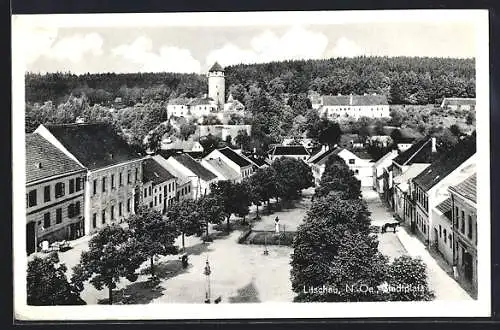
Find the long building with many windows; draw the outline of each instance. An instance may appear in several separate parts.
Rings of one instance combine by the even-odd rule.
[[[142,183],[142,165],[143,157],[135,152],[113,129],[111,125],[103,123],[97,124],[73,124],[46,126],[40,125],[35,132],[45,137],[50,143],[87,170],[85,185],[85,205],[84,216],[85,224],[84,228],[85,234],[90,234],[108,224],[121,222],[134,212],[139,203]]]

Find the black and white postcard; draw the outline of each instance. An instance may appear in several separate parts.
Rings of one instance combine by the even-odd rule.
[[[20,320],[117,320],[282,318],[451,317],[490,316],[490,231],[488,14],[486,10],[391,10],[387,11],[246,12],[127,14],[14,15],[12,19],[13,65],[13,210],[15,317]]]

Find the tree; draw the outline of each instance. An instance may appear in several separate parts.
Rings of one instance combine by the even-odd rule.
[[[476,116],[474,111],[470,111],[470,113],[469,111],[466,117],[466,124],[469,125],[474,125],[474,124],[476,120]]]
[[[343,198],[350,199],[358,199],[361,195],[360,187],[361,187],[360,181],[355,178],[354,174],[340,157],[336,156],[330,156],[325,165],[325,170],[321,178],[320,184],[315,191],[315,197],[320,197],[328,195],[332,191],[340,191]]]
[[[203,196],[197,200],[198,213],[200,216],[200,221],[205,228],[206,232],[206,240],[209,236],[209,224],[221,224],[224,220],[224,210],[221,201],[217,198],[213,196],[207,195],[209,196]]]
[[[319,125],[319,134],[318,139],[320,143],[330,145],[328,146],[332,147],[338,143],[342,134],[342,131],[338,123],[331,122],[331,121],[325,118],[321,118]]]
[[[176,254],[177,252],[174,246],[174,240],[178,237],[179,233],[176,228],[170,225],[170,222],[165,221],[160,212],[141,206],[135,214],[129,217],[127,221],[133,236],[137,241],[143,254],[150,259],[151,271],[151,276],[154,277],[154,257],[157,255]]]
[[[180,134],[183,139],[186,140],[193,134],[196,132],[196,125],[195,125],[191,123],[185,123],[180,125]]]
[[[246,150],[250,150],[250,147],[251,139],[246,130],[239,130],[237,135],[234,140],[236,145],[240,147],[241,149]]]
[[[131,236],[131,232],[117,225],[104,226],[89,242],[89,250],[81,253],[80,263],[73,268],[72,282],[76,284],[79,289],[83,291],[83,282],[89,279],[91,284],[100,291],[105,285],[108,288],[109,294],[108,304],[112,304],[113,298],[112,291],[123,276],[132,283],[137,280],[138,276],[135,272],[145,259],[141,251],[140,246],[136,239]]]
[[[185,250],[185,236],[189,236],[200,233],[202,226],[200,218],[199,209],[196,201],[190,199],[186,199],[175,203],[168,209],[166,215],[170,222],[176,225],[177,231],[181,233],[182,237],[182,249]]]
[[[227,223],[227,231],[230,231],[230,216],[233,214],[244,216],[248,214],[248,207],[250,202],[250,198],[245,185],[240,183],[233,183],[230,181],[218,181],[210,185],[211,195],[216,198],[221,202],[223,210]]]
[[[203,116],[202,125],[218,125],[222,124],[222,123],[219,118],[218,118],[214,115],[209,115],[207,116]]]
[[[375,287],[383,282],[386,266],[386,260],[377,250],[378,243],[375,237],[369,236],[369,214],[362,200],[346,200],[340,197],[338,193],[333,192],[324,197],[315,199],[303,223],[298,227],[297,232],[293,245],[294,250],[291,263],[292,288],[297,294],[295,301],[356,301],[377,300],[376,296],[349,290],[346,288],[359,288],[362,284],[371,287]],[[321,287],[325,285],[338,289],[334,292],[321,294],[308,291],[312,287]]]
[[[275,172],[275,180],[277,188],[276,197],[280,197],[286,200],[292,199],[298,196],[299,192],[303,189],[313,186],[313,178],[311,168],[301,160],[287,157],[282,157],[273,161],[271,165]]]
[[[434,293],[429,289],[427,281],[427,272],[425,263],[419,258],[414,258],[405,255],[395,259],[388,267],[387,282],[389,288],[396,288],[401,287],[401,290],[388,290],[388,300],[395,301],[429,301],[434,299]]]
[[[27,278],[27,304],[37,306],[60,305],[84,305],[85,303],[80,297],[78,289],[73,284],[68,281],[65,273],[67,269],[64,264],[59,264],[59,259],[57,253],[54,253],[45,258],[36,257],[28,263]]]
[[[219,148],[222,142],[223,142],[221,138],[217,136],[215,136],[209,133],[209,134],[205,136],[200,138],[199,143],[203,146],[205,153],[209,153],[215,149]]]

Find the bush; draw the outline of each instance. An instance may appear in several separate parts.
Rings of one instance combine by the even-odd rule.
[[[291,246],[296,232],[281,232],[278,236],[274,232],[266,231],[261,231],[255,232],[254,230],[252,237],[248,240],[248,244],[265,245],[263,244],[272,245],[278,245]]]
[[[251,233],[252,233],[252,230],[250,229],[245,231],[239,236],[238,241],[239,244],[243,244]]]

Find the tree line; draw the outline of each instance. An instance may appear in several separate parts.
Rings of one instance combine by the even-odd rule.
[[[360,183],[342,159],[337,156],[331,156],[327,162],[325,171],[313,198],[313,202],[302,224],[298,228],[293,244],[291,279],[293,291],[297,294],[294,301],[303,302],[340,302],[363,301],[402,301],[431,300],[434,296],[427,283],[426,267],[422,260],[404,256],[397,258],[391,262],[378,251],[378,239],[370,230],[370,214],[360,192]],[[393,288],[400,286],[413,288],[413,290],[401,291],[383,290],[389,286]]]
[[[249,206],[253,204],[257,207],[256,215],[259,219],[259,207],[266,202],[270,213],[269,202],[271,198],[286,200],[297,198],[301,190],[312,186],[312,171],[303,161],[287,158],[277,159],[270,167],[257,170],[255,174],[241,182],[221,181],[211,184],[211,193],[196,200],[188,199],[179,201],[173,204],[164,215],[148,207],[139,207],[136,213],[126,220],[126,226],[112,224],[102,228],[90,239],[88,250],[81,253],[79,265],[74,266],[70,280],[66,276],[66,267],[59,263],[58,256],[45,258],[35,257],[28,265],[28,305],[73,305],[86,303],[79,297],[84,288],[84,283],[88,281],[99,291],[107,287],[110,305],[113,301],[113,291],[123,277],[134,283],[138,278],[137,269],[145,262],[150,261],[149,271],[153,280],[157,279],[155,275],[155,257],[180,253],[175,243],[176,238],[181,237],[181,249],[185,251],[185,236],[200,235],[204,241],[210,241],[209,224],[218,225],[226,221],[226,231],[230,230],[230,219],[233,214],[245,219],[249,212]]]

